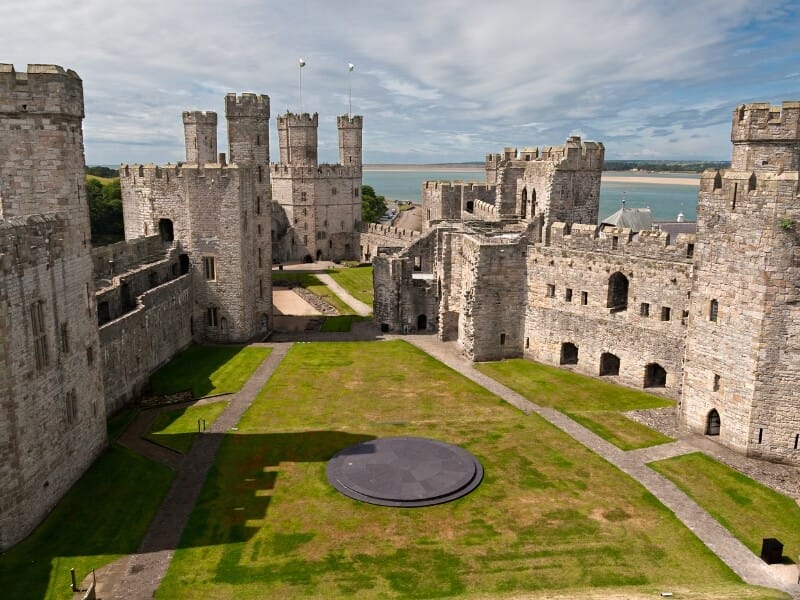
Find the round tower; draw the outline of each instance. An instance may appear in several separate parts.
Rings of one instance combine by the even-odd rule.
[[[228,125],[229,159],[230,163],[254,163],[259,164],[266,168],[269,162],[269,130],[270,104],[268,96],[248,93],[240,95],[227,94],[225,100],[225,113]]]
[[[362,140],[363,116],[356,116],[342,115],[337,118],[337,123],[339,135],[339,163],[346,166],[355,166],[360,168],[362,165]]]
[[[281,164],[296,166],[317,166],[317,140],[318,114],[309,115],[308,113],[296,114],[287,112],[284,116],[278,116],[278,127]]]
[[[217,162],[217,113],[210,111],[184,111],[183,118],[185,137],[186,157],[187,163],[195,163],[199,165]]]

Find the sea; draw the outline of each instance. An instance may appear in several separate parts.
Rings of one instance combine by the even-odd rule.
[[[624,200],[627,207],[649,207],[655,221],[674,221],[682,212],[686,221],[695,221],[699,185],[699,174],[675,174],[607,171],[602,174],[599,213],[601,219],[617,211]],[[393,200],[404,200],[421,204],[421,186],[427,180],[462,181],[485,181],[485,172],[481,169],[456,170],[452,169],[382,170],[364,168],[363,183],[372,186],[378,194]],[[670,183],[653,183],[645,181],[647,177],[672,180]],[[621,181],[606,181],[605,177],[625,180]]]

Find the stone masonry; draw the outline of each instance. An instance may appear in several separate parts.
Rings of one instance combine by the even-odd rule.
[[[682,427],[717,437],[721,443],[750,456],[800,465],[800,344],[800,235],[799,230],[800,102],[784,102],[782,106],[751,104],[737,107],[733,115],[733,158],[730,170],[705,172],[701,178],[696,235],[597,226],[603,145],[573,137],[560,147],[514,150],[486,156],[486,183],[426,182],[421,188],[426,232],[409,240],[393,232],[366,232],[374,258],[375,318],[385,331],[432,330],[445,340],[454,340],[473,361],[525,357],[677,398]]]
[[[27,535],[89,466],[106,445],[106,420],[96,311],[88,209],[85,196],[82,122],[84,114],[82,82],[76,73],[53,65],[29,65],[26,72],[16,72],[12,65],[0,64],[0,550],[6,549]]]

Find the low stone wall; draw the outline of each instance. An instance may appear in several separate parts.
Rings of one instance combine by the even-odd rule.
[[[152,289],[138,297],[136,309],[100,327],[100,343],[102,351],[104,384],[106,392],[106,412],[110,415],[142,391],[154,371],[192,342],[192,312],[193,298],[190,272]]]

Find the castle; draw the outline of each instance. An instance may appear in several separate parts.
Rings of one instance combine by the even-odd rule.
[[[521,356],[638,388],[647,388],[677,399],[682,427],[715,437],[723,444],[750,456],[800,465],[800,265],[800,188],[800,102],[785,102],[779,107],[759,103],[738,106],[733,113],[731,169],[706,172],[701,176],[696,233],[597,225],[600,177],[604,158],[604,146],[572,137],[561,147],[512,150],[486,157],[486,183],[427,182],[423,188],[424,234],[403,240],[397,231],[372,228],[362,237],[374,259],[375,319],[384,331],[434,330],[442,340],[453,341],[475,362]]]
[[[106,417],[138,395],[156,369],[193,341],[242,342],[266,337],[272,329],[271,272],[273,261],[326,259],[374,261],[375,319],[384,331],[426,330],[457,343],[474,361],[523,356],[638,387],[656,388],[679,401],[682,423],[748,455],[800,464],[800,402],[795,385],[800,377],[798,286],[800,279],[798,176],[800,169],[800,103],[745,105],[734,111],[732,169],[702,174],[696,234],[596,226],[604,146],[571,138],[561,147],[514,150],[486,157],[486,184],[426,183],[423,189],[424,232],[360,223],[363,117],[346,115],[338,117],[340,164],[317,164],[317,115],[287,113],[279,118],[280,163],[269,163],[269,97],[251,94],[225,96],[229,154],[217,153],[217,114],[208,111],[183,113],[186,163],[159,165],[121,165],[126,241],[92,249],[84,183],[82,82],[75,72],[51,65],[30,65],[25,73],[0,63],[0,482],[0,552],[26,536],[106,446]]]
[[[269,164],[269,97],[255,94],[228,94],[225,99],[229,153],[217,153],[217,114],[197,111],[183,113],[186,162],[175,164],[123,164],[120,169],[126,241],[92,249],[84,182],[82,82],[76,73],[53,65],[30,65],[26,73],[16,72],[12,65],[0,65],[0,390],[3,410],[0,422],[0,551],[16,543],[40,521],[106,446],[106,417],[142,392],[152,372],[194,341],[229,343],[264,339],[272,329],[271,271],[274,253],[278,260],[357,259],[361,200],[361,116],[339,116],[340,165],[320,165],[317,161],[317,116],[287,114],[279,118],[280,164]]]

